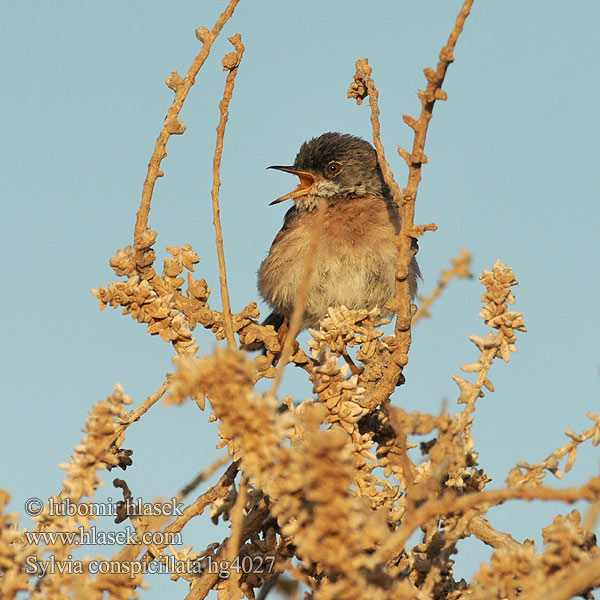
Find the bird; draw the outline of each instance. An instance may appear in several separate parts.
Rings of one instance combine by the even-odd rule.
[[[299,287],[305,275],[305,258],[317,220],[318,206],[321,201],[325,203],[322,227],[313,257],[313,268],[306,295],[306,303],[300,329],[319,327],[319,322],[328,315],[328,307],[371,310],[377,307],[386,315],[385,303],[396,295],[397,246],[394,239],[400,232],[401,220],[398,208],[385,182],[374,147],[362,138],[349,134],[329,132],[303,142],[291,166],[271,166],[267,168],[296,175],[300,181],[297,189],[274,200],[271,205],[291,199],[295,203],[285,214],[283,226],[274,239],[269,250],[258,271],[258,291],[272,310],[263,323],[279,330],[292,315]],[[420,269],[413,255],[408,276],[411,297],[415,298]],[[256,349],[258,345],[248,344],[246,349]]]

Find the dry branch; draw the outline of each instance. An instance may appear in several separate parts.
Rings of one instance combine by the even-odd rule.
[[[424,69],[428,84],[425,91],[418,92],[421,103],[421,113],[418,120],[405,115],[404,120],[414,131],[413,149],[411,155],[399,147],[399,153],[406,160],[409,170],[407,187],[400,193],[385,158],[380,140],[377,98],[378,94],[371,76],[371,69],[366,60],[356,62],[357,70],[354,83],[349,90],[349,96],[355,98],[360,102],[368,94],[371,108],[371,119],[373,127],[373,138],[384,177],[400,209],[402,221],[402,229],[398,241],[397,294],[395,302],[390,303],[390,307],[397,315],[395,329],[397,344],[392,353],[386,370],[377,386],[366,401],[366,407],[371,410],[384,401],[393,391],[398,382],[407,363],[411,340],[411,320],[415,313],[411,301],[408,279],[409,266],[415,251],[413,240],[423,235],[425,231],[437,229],[434,223],[415,227],[414,220],[415,204],[419,183],[421,179],[421,165],[427,161],[424,151],[427,132],[436,100],[446,100],[446,95],[442,88],[447,69],[454,59],[453,54],[456,43],[471,9],[474,0],[465,0],[447,43],[441,51],[437,69]]]
[[[201,28],[197,30],[196,35],[203,45],[201,50],[190,66],[186,75],[183,80],[175,70],[167,80],[167,85],[176,93],[172,104],[169,108],[149,163],[147,176],[144,183],[141,203],[137,216],[134,233],[134,248],[137,262],[139,265],[138,254],[143,245],[142,238],[148,227],[148,219],[154,187],[157,179],[164,175],[160,168],[161,162],[166,156],[166,147],[171,134],[182,134],[185,128],[178,118],[184,102],[191,88],[194,84],[196,77],[209,55],[212,45],[227,22],[231,17],[239,0],[230,0],[226,9],[218,19],[211,31]]]
[[[422,318],[431,318],[430,309],[433,304],[441,295],[443,291],[453,278],[471,278],[470,268],[472,257],[470,253],[462,248],[459,254],[456,258],[451,259],[452,267],[442,271],[435,288],[427,297],[419,297],[420,304],[418,309],[412,320],[412,328]]]
[[[233,37],[228,38],[234,47],[236,51],[225,56],[223,60],[223,69],[228,71],[223,98],[219,105],[220,113],[220,119],[217,129],[217,138],[213,164],[213,184],[211,192],[213,208],[213,221],[216,233],[216,246],[218,256],[219,274],[225,331],[229,348],[234,349],[236,345],[233,328],[229,295],[227,284],[226,268],[223,245],[223,239],[219,205],[220,169],[225,129],[229,113],[229,104],[232,98],[234,85],[239,65],[242,59],[244,50],[240,34],[237,34]]]

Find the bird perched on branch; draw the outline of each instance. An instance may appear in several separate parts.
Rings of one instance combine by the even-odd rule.
[[[326,316],[328,307],[346,306],[351,309],[383,309],[386,302],[395,296],[397,249],[394,239],[399,234],[401,223],[398,209],[383,178],[375,149],[367,141],[351,135],[329,132],[302,144],[292,166],[274,166],[268,167],[298,176],[300,180],[297,189],[275,200],[271,205],[293,198],[294,206],[287,211],[283,224],[258,272],[258,287],[261,295],[274,310],[263,323],[273,325],[277,330],[292,315],[299,287],[305,274],[305,263],[313,232],[318,223],[318,207],[320,200],[325,202],[325,210],[313,259],[313,271],[309,282],[301,328],[318,327],[320,320]],[[411,295],[415,296],[420,270],[413,256],[408,276]],[[258,345],[248,344],[247,349],[255,349]]]

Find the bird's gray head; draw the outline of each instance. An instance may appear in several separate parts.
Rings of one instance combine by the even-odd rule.
[[[378,164],[376,150],[366,141],[353,135],[330,132],[305,142],[301,147],[292,167],[275,166],[269,167],[298,175],[300,179],[299,187],[294,191],[275,200],[272,204],[288,199],[293,198],[298,208],[302,210],[312,210],[317,206],[319,199],[346,198],[369,195],[385,196],[389,193]]]

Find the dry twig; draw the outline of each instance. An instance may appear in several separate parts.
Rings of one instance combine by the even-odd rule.
[[[429,311],[432,305],[440,296],[442,292],[454,277],[461,278],[468,278],[472,277],[470,270],[472,255],[464,249],[462,249],[456,258],[451,259],[452,267],[442,271],[435,288],[428,297],[420,297],[420,305],[418,310],[414,316],[411,324],[412,328],[421,318],[430,318],[431,315]]]
[[[148,227],[148,219],[153,191],[156,180],[165,174],[160,170],[161,161],[166,157],[166,146],[171,134],[183,134],[185,127],[178,117],[188,93],[195,82],[196,77],[209,55],[212,45],[224,26],[231,17],[239,0],[230,0],[226,9],[220,16],[211,31],[201,28],[197,30],[196,35],[203,45],[201,51],[190,66],[186,75],[183,80],[175,70],[167,80],[167,84],[176,93],[172,104],[169,108],[149,163],[147,176],[144,183],[141,204],[137,214],[137,218],[134,233],[134,251],[136,255],[136,262],[140,264],[138,253],[140,248],[143,247],[142,237]]]
[[[241,41],[241,36],[239,33],[229,39],[236,51],[227,55],[223,58],[223,69],[228,71],[223,98],[219,105],[220,113],[220,119],[217,129],[217,138],[213,164],[213,184],[211,192],[213,209],[213,221],[216,233],[216,244],[219,268],[219,275],[225,332],[229,348],[232,349],[236,348],[227,281],[226,268],[223,245],[223,239],[219,205],[220,169],[225,129],[229,113],[229,104],[232,98],[234,85],[239,65],[243,57],[244,47]]]
[[[428,125],[433,115],[434,101],[447,99],[442,87],[447,69],[453,60],[453,52],[457,41],[474,0],[465,0],[447,43],[441,51],[437,69],[424,69],[428,84],[425,91],[420,91],[421,113],[418,120],[404,114],[404,120],[414,131],[413,149],[411,154],[399,147],[398,152],[405,160],[409,168],[408,184],[400,194],[385,158],[379,136],[379,127],[377,99],[378,94],[371,76],[371,69],[366,60],[356,62],[357,71],[354,77],[355,81],[349,92],[350,97],[356,98],[359,102],[368,94],[371,108],[371,118],[373,126],[373,135],[379,161],[387,183],[400,209],[402,221],[402,228],[398,243],[397,292],[396,300],[390,303],[390,307],[397,316],[395,330],[397,344],[391,355],[388,366],[376,388],[365,401],[365,405],[370,411],[384,401],[393,391],[408,361],[408,354],[411,342],[411,320],[413,316],[408,279],[409,266],[414,254],[413,239],[421,236],[427,231],[436,229],[435,224],[420,226],[414,226],[414,213],[418,187],[421,177],[421,167],[427,160],[424,150]]]

